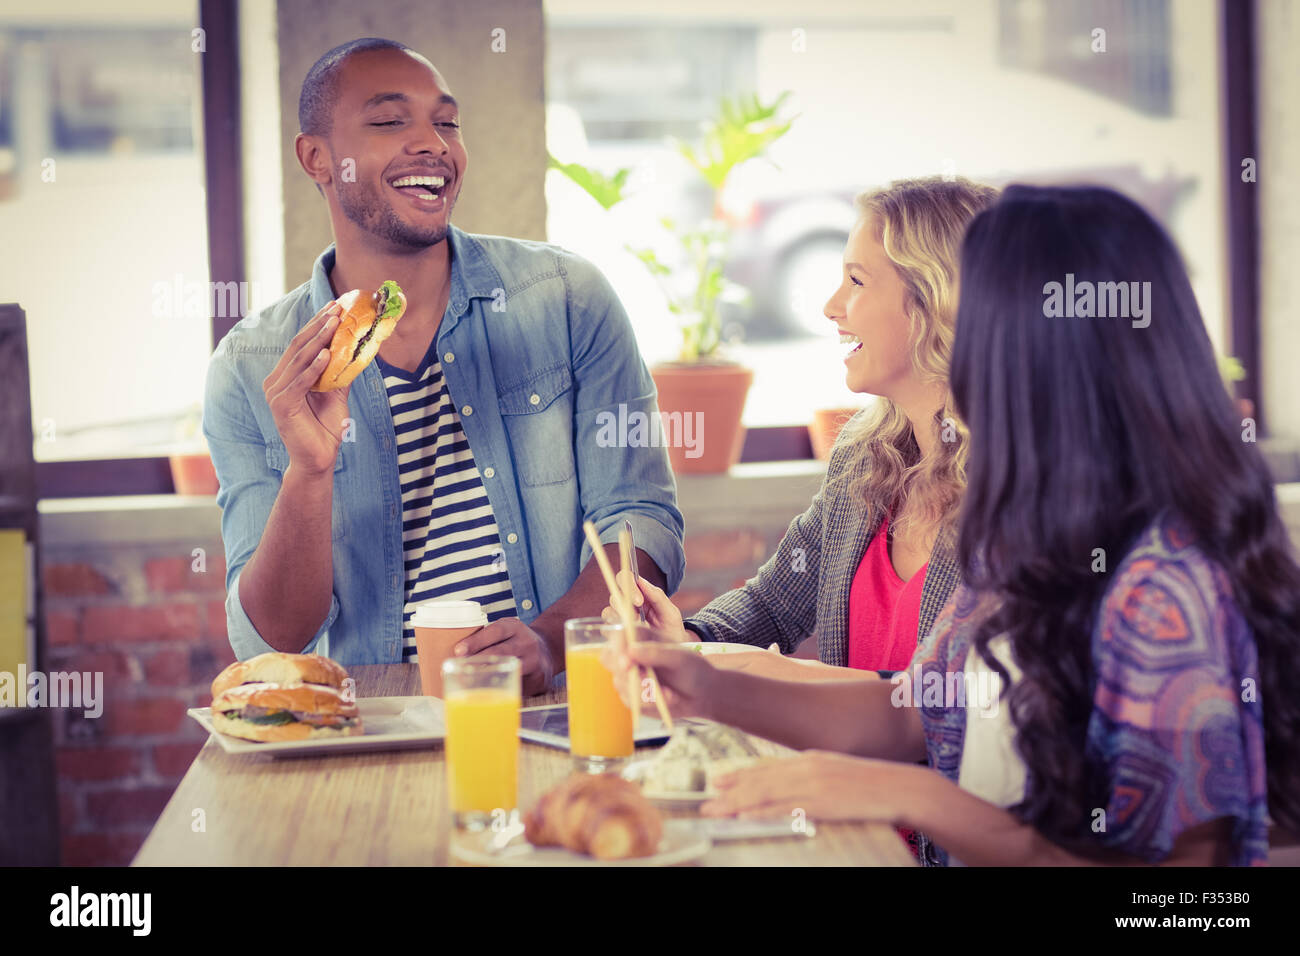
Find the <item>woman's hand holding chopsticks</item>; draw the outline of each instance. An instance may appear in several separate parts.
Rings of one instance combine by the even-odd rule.
[[[706,658],[694,650],[675,646],[678,642],[644,625],[638,628],[638,641],[630,646],[621,641],[612,643],[605,651],[601,659],[613,674],[615,687],[627,705],[649,715],[657,714],[654,686],[648,677],[642,677],[635,685],[638,689],[635,701],[630,699],[629,676],[635,666],[653,669],[664,704],[674,717],[709,717],[708,708],[712,695],[710,690],[718,672]]]
[[[684,628],[682,615],[665,592],[643,577],[638,577],[639,593],[632,591],[634,606],[639,610],[643,605],[647,612],[645,624],[670,640],[681,642],[698,641],[698,636]],[[608,623],[620,623],[619,611],[610,604],[602,612],[602,619]],[[617,573],[618,584],[625,586],[631,576],[630,572],[624,570]]]

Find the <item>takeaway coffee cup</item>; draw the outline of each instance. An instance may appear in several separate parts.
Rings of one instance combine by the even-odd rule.
[[[431,600],[417,605],[413,611],[411,622],[416,641],[422,693],[429,696],[443,698],[442,663],[452,655],[455,645],[464,638],[476,632],[488,623],[487,616],[477,601]]]

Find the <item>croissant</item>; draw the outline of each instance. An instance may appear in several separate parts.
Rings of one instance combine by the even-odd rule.
[[[662,817],[634,784],[616,776],[579,774],[570,777],[543,796],[525,817],[525,838],[535,846],[562,846],[572,851],[607,860],[648,856],[655,853],[663,834]]]

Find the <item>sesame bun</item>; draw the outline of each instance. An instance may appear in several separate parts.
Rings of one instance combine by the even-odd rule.
[[[237,661],[226,668],[212,681],[211,692],[214,700],[228,689],[247,683],[313,684],[341,689],[348,675],[346,670],[333,660],[318,654],[294,654],[278,652],[268,652],[243,661]]]

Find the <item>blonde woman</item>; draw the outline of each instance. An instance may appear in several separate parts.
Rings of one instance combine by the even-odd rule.
[[[832,452],[824,484],[806,512],[792,521],[776,552],[746,584],[721,596],[685,621],[663,591],[642,579],[640,586],[650,625],[679,640],[727,641],[779,647],[786,655],[816,632],[821,667],[811,667],[774,654],[729,656],[713,660],[749,672],[790,679],[859,678],[903,669],[958,582],[951,527],[964,484],[965,434],[952,411],[947,382],[957,300],[958,255],[966,224],[997,197],[993,189],[961,179],[902,180],[857,198],[860,216],[846,243],[841,281],[823,310],[850,350],[844,360],[848,388],[880,398],[846,425]]]

